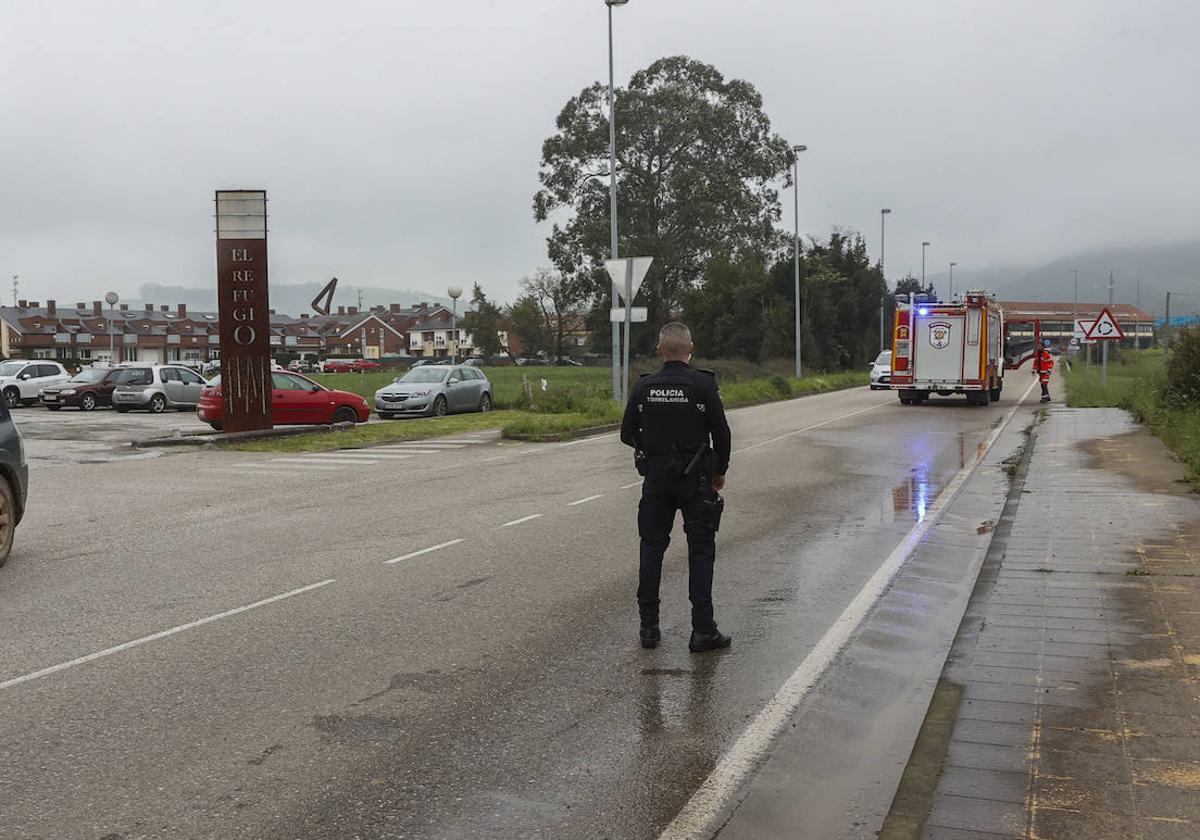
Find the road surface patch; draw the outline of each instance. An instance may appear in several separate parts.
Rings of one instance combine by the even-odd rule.
[[[250,604],[235,608],[165,630],[109,648],[27,674],[0,682],[0,690],[10,688],[43,677],[84,664],[192,629],[309,592],[333,584],[337,579],[327,579],[320,582],[297,588]]]

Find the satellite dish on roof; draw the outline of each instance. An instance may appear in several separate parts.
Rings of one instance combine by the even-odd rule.
[[[119,300],[119,295],[115,292],[111,291],[106,294],[104,299],[111,307],[117,304]]]

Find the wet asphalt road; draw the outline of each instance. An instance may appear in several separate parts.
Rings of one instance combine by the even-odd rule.
[[[667,824],[729,746],[997,423],[1015,396],[983,410],[957,400],[916,408],[901,408],[893,395],[861,389],[733,412],[735,450],[717,559],[717,620],[736,640],[728,653],[696,657],[687,652],[686,559],[678,523],[664,576],[663,647],[643,652],[636,645],[636,479],[629,452],[611,436],[565,445],[511,445],[487,435],[459,438],[453,446],[410,446],[338,456],[194,453],[86,466],[35,458],[30,506],[12,560],[0,575],[0,836],[25,838],[284,837],[653,837]],[[79,664],[78,658],[181,626],[186,629]],[[64,669],[13,684],[50,666]]]

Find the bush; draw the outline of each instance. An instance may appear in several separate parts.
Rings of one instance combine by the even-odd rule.
[[[1167,397],[1178,404],[1200,404],[1200,327],[1182,327],[1171,350],[1167,363]]]

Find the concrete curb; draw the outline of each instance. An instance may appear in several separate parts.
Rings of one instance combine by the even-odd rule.
[[[201,432],[179,433],[167,437],[153,438],[131,441],[131,447],[137,449],[158,448],[184,446],[208,447],[228,443],[278,438],[283,438],[350,430],[356,426],[351,423],[338,423],[327,425],[288,427],[265,430],[226,433],[212,432]]]
[[[502,438],[510,440],[529,442],[557,442],[593,436],[617,430],[621,427],[619,423],[604,425],[544,434],[512,435],[502,433]]]

